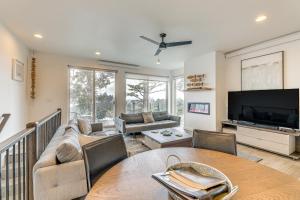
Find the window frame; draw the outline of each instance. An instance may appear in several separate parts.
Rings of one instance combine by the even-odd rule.
[[[127,79],[143,81],[147,81],[149,85],[149,81],[154,81],[165,82],[166,86],[166,112],[169,112],[170,108],[169,107],[169,99],[170,93],[169,95],[170,89],[169,91],[170,81],[170,77],[168,76],[163,76],[149,75],[130,73],[125,73],[125,111],[127,114]],[[145,112],[150,112],[149,107],[149,101],[148,101],[146,107],[147,107],[147,111],[142,111]],[[148,95],[148,99],[149,99],[149,93]],[[133,76],[137,76],[136,78]]]
[[[173,115],[177,115],[176,112],[176,104],[177,106],[176,97],[177,97],[176,94],[177,96],[176,82],[177,79],[183,79],[183,83],[185,87],[185,79],[183,75],[179,75],[181,76],[176,76],[172,78],[172,92],[173,90],[172,95],[172,113]],[[183,117],[184,115],[185,107],[185,103],[183,106]]]
[[[67,65],[68,71],[68,89],[67,96],[68,94],[67,112],[67,119],[70,120],[70,114],[71,108],[70,110],[70,105],[71,99],[70,101],[71,96],[70,93],[70,85],[71,83],[70,74],[71,76],[70,71],[72,69],[85,70],[92,71],[93,73],[93,81],[92,79],[93,84],[93,88],[92,95],[93,95],[92,100],[93,98],[92,107],[93,111],[92,116],[92,122],[96,123],[96,86],[95,82],[96,72],[111,72],[115,74],[115,82],[114,97],[113,101],[114,109],[114,117],[112,118],[115,118],[117,114],[116,111],[117,110],[116,107],[117,107],[116,102],[116,78],[118,71],[116,70],[112,70],[99,68],[85,67],[79,66],[75,66]],[[101,120],[103,121],[99,121],[99,122],[103,122],[106,120]],[[112,121],[114,121],[113,119]]]

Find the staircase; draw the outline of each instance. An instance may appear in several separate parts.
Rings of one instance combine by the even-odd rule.
[[[32,172],[34,164],[36,163],[40,156],[47,146],[56,131],[61,125],[61,108],[45,117],[39,121],[26,124],[26,128],[19,132],[12,135],[12,136],[0,143],[0,200],[4,199],[23,200],[33,200],[33,176]],[[10,115],[5,113],[4,115],[0,116],[0,132],[1,132],[7,121]]]
[[[8,189],[8,199],[16,199],[16,200],[20,199],[24,199],[22,195],[23,195],[22,192],[25,184],[24,183],[25,177],[23,176],[24,172],[23,164],[24,155],[22,151],[23,151],[23,145],[24,144],[20,143],[20,154],[18,154],[18,147],[16,144],[15,151],[15,156],[13,153],[13,149],[10,149],[8,156],[6,156],[6,155],[2,157],[1,176],[1,199],[7,199],[6,193]],[[7,181],[8,179],[9,187],[6,187]],[[14,192],[15,194],[15,198],[13,198],[14,196]],[[8,175],[7,177],[7,173],[8,171]],[[19,194],[21,194],[20,198]]]

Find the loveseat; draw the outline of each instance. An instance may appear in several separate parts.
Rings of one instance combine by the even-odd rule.
[[[141,132],[142,131],[153,130],[158,129],[175,127],[180,126],[180,117],[178,116],[169,115],[167,112],[154,112],[152,113],[154,120],[154,122],[150,123],[144,123],[144,121],[142,113],[130,114],[126,114],[122,113],[119,117],[115,118],[115,125],[118,132],[125,134]]]
[[[63,125],[59,127],[48,145],[33,168],[33,180],[34,200],[68,200],[81,197],[87,194],[87,184],[85,166],[84,161],[80,153],[80,158],[74,161],[60,163],[57,158],[57,150],[67,134],[69,139],[75,140],[80,147],[91,142],[107,137],[108,135],[102,131],[102,124],[98,123],[96,124],[92,124],[92,134],[86,135],[81,134],[76,124]]]

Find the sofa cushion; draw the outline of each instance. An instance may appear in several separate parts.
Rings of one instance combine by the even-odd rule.
[[[84,134],[89,135],[92,131],[92,127],[89,121],[84,119],[78,119],[78,126],[81,133]]]
[[[159,129],[165,128],[169,128],[174,127],[178,125],[177,122],[170,120],[164,120],[162,121],[156,121],[152,123],[146,123],[148,124],[143,123],[129,124],[126,126],[126,132],[129,133],[139,132],[143,131]]]
[[[78,135],[74,130],[70,129],[68,129],[65,134],[64,133],[63,139],[59,145],[56,150],[56,156],[60,163],[62,163],[74,161],[82,159],[81,151],[81,147],[79,141]]]
[[[63,138],[63,134],[65,133],[65,126],[60,126],[62,127],[59,127],[45,150],[41,155],[39,159],[34,166],[33,171],[35,171],[40,168],[56,165],[57,164],[56,151],[56,150]]]
[[[74,120],[71,120],[69,121],[67,126],[66,126],[65,130],[69,130],[67,129],[71,128],[78,133],[81,133],[78,126],[78,120],[72,119]]]
[[[153,112],[153,116],[155,121],[169,120],[170,118],[168,114],[168,112]]]
[[[125,120],[126,124],[137,123],[144,123],[144,121],[143,117],[141,113],[133,114],[127,114],[121,113],[121,119]]]
[[[65,129],[65,131],[69,131],[67,130],[71,129],[77,133],[78,134],[80,134],[81,133],[77,125],[73,124],[69,125],[67,125]]]
[[[155,121],[153,117],[152,112],[143,112],[142,114],[144,121],[144,123],[153,123]]]
[[[82,146],[95,141],[107,137],[106,135],[100,135],[94,136],[88,135],[81,134],[77,135],[79,136],[79,141],[81,148]]]

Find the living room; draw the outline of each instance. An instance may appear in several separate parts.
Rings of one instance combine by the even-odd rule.
[[[0,87],[1,95],[0,112],[1,172],[0,199],[169,199],[229,199],[275,199],[280,196],[284,199],[299,199],[300,162],[299,95],[300,32],[298,2],[292,0],[283,2],[245,1],[230,0],[225,2],[181,1],[97,1],[88,2],[74,1],[52,1],[46,2],[3,0],[0,4]],[[173,172],[182,170],[188,164],[200,177],[204,170],[210,170],[209,178],[223,179],[223,183],[204,189],[197,184],[197,194],[182,188],[181,181],[195,189],[197,181],[178,178]],[[176,177],[177,182],[167,181],[164,176]]]

